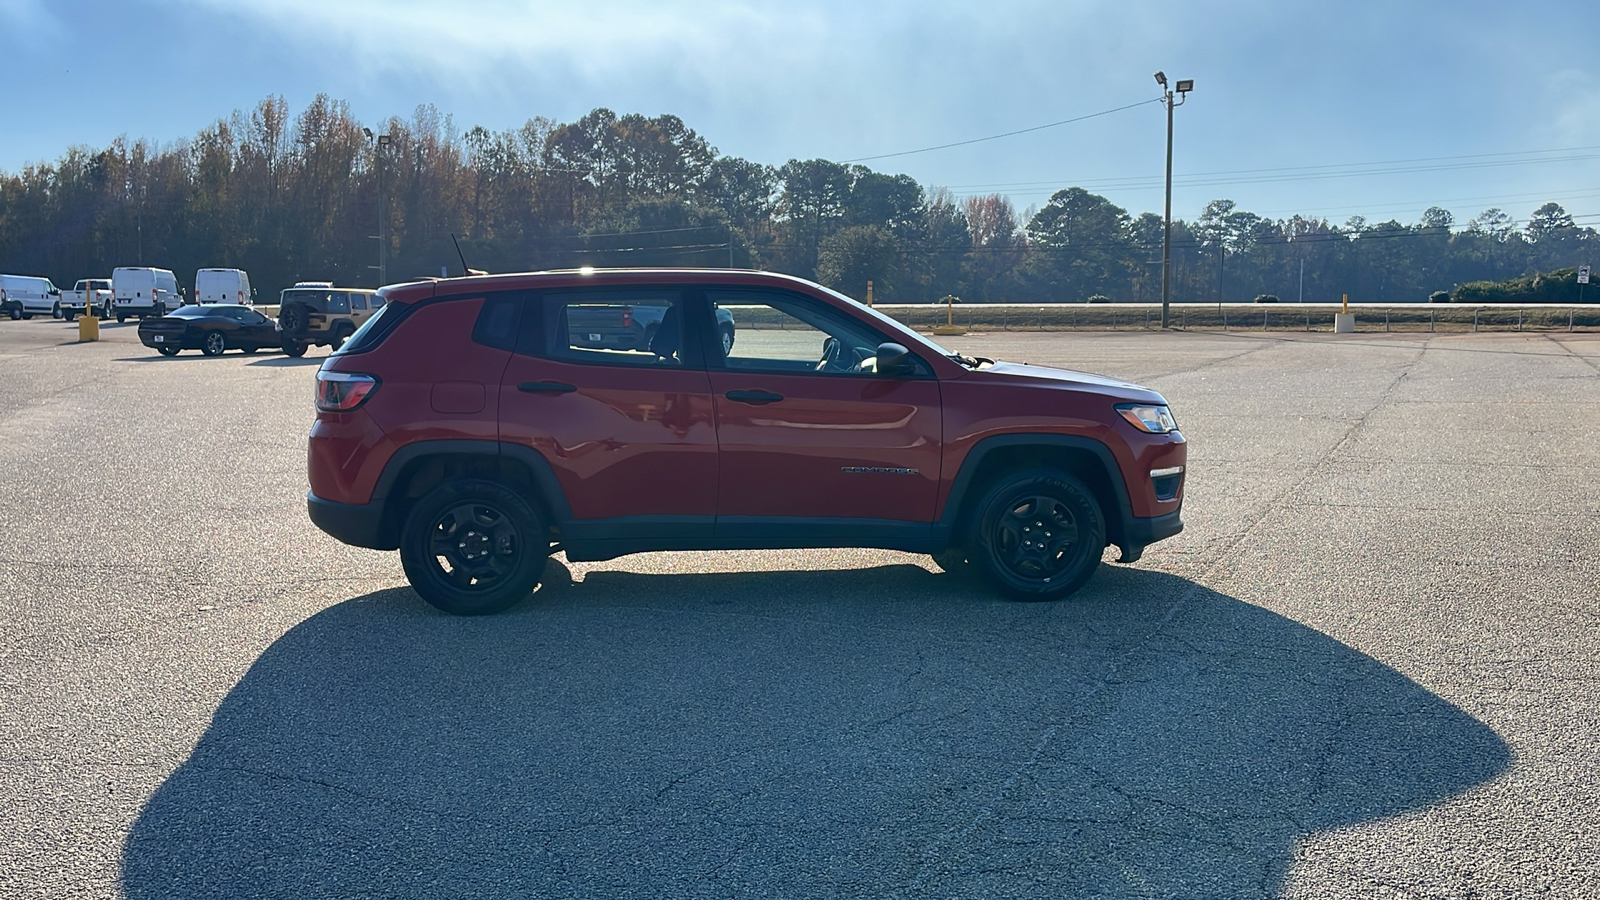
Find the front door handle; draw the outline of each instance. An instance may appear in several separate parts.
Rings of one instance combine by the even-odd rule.
[[[760,390],[735,390],[726,392],[725,396],[728,400],[759,406],[781,401],[785,398],[782,394]]]
[[[575,385],[560,382],[548,381],[531,381],[518,384],[517,389],[522,392],[535,393],[571,393],[576,391]]]

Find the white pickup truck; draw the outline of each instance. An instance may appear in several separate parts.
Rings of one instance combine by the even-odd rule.
[[[92,314],[101,318],[108,318],[113,295],[111,280],[107,279],[79,279],[72,290],[62,292],[60,306],[63,317],[69,322],[79,315]]]

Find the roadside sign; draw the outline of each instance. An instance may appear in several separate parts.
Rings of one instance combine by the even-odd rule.
[[[1589,283],[1590,275],[1590,266],[1584,265],[1579,267],[1577,279],[1577,284],[1585,284]]]

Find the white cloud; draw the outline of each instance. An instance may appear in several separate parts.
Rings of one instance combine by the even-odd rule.
[[[526,76],[528,72],[557,71],[596,81],[635,76],[642,70],[661,69],[723,78],[737,77],[741,66],[780,64],[802,58],[806,44],[819,40],[826,24],[821,18],[747,2],[608,2],[483,0],[473,3],[443,4],[416,0],[168,0],[273,28],[284,39],[303,44],[329,44],[351,53],[365,70],[379,72],[418,72],[486,85]]]

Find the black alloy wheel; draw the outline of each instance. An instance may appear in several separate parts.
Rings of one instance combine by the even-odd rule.
[[[1106,526],[1099,502],[1083,483],[1064,472],[1052,469],[1034,469],[1009,476],[990,488],[980,505],[972,557],[995,588],[1014,599],[1042,601],[1060,599],[1079,589],[1095,572],[1105,547]]]
[[[731,352],[734,342],[735,335],[733,329],[729,327],[720,328],[721,336],[721,341],[724,357],[727,357]]]
[[[202,352],[207,356],[219,356],[226,350],[226,339],[222,331],[210,331],[204,337],[202,343]]]
[[[445,612],[457,615],[480,615],[501,612],[527,597],[539,582],[547,561],[549,544],[545,525],[530,504],[516,493],[492,481],[464,480],[443,484],[419,500],[406,519],[400,542],[401,563],[414,589],[428,603]]]
[[[156,348],[158,352],[165,356],[175,356],[180,352],[181,348],[178,346],[172,346],[164,345]]]

